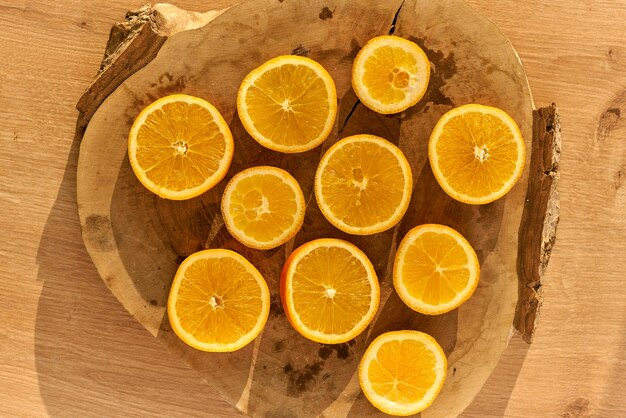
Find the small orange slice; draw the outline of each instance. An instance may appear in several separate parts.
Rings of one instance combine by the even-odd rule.
[[[315,195],[321,211],[328,221],[344,232],[357,235],[371,235],[391,228],[398,223],[408,208],[412,191],[412,173],[409,164],[401,150],[390,142],[374,135],[355,135],[340,140],[327,151],[319,163],[315,179]]]
[[[293,252],[284,265],[281,276],[281,299],[289,322],[303,336],[314,341],[327,344],[336,344],[346,342],[356,337],[367,327],[374,317],[379,305],[380,291],[377,276],[371,263],[365,254],[351,243],[336,239],[318,239],[304,244]]]
[[[146,107],[135,120],[130,130],[128,142],[128,153],[131,166],[139,181],[148,189],[163,198],[175,200],[191,199],[205,192],[217,184],[225,175],[231,163],[234,147],[233,138],[226,122],[214,106],[201,98],[180,94],[176,94],[159,99]]]
[[[353,64],[352,77],[353,89],[363,104],[374,111],[384,114],[391,114],[401,112],[414,105],[424,96],[428,86],[430,75],[430,63],[424,51],[416,44],[406,39],[395,36],[379,36],[368,41],[358,54]]]
[[[239,89],[237,99],[238,114],[245,129],[260,144],[272,150],[288,153],[304,152],[321,144],[328,136],[333,128],[337,111],[337,97],[334,83],[328,72],[316,61],[301,56],[285,55],[270,60],[255,69],[246,76]]]
[[[222,198],[222,212],[225,224],[231,235],[246,246],[257,249],[269,249],[278,247],[291,239],[300,229],[304,221],[305,209],[305,200],[298,182],[286,171],[275,167],[267,166],[260,166],[247,169],[235,175],[227,185]]]
[[[168,316],[172,328],[179,338],[189,345],[200,350],[214,352],[228,352],[238,350],[252,341],[262,330],[269,316],[270,296],[268,286],[258,270],[242,256],[230,250],[218,249],[209,249],[192,254],[181,263],[172,284],[168,301]]]
[[[416,331],[396,331],[382,334],[373,341],[363,355],[359,369],[359,381],[366,398],[378,409],[387,414],[398,416],[408,416],[422,411],[432,404],[443,386],[447,372],[447,360],[444,352],[434,338],[427,334]]]
[[[393,272],[394,287],[402,300],[412,309],[421,313],[433,315],[448,312],[458,307],[474,293],[479,280],[480,268],[477,256],[470,244],[463,236],[453,229],[443,225],[427,224],[416,227],[409,231],[402,241],[396,253]]]
[[[522,175],[525,161],[525,145],[520,129],[514,120],[505,112],[498,108],[474,104],[468,104],[451,110],[442,116],[432,132],[429,143],[429,157],[432,170],[438,182],[444,191],[454,199],[470,204],[487,204],[502,197],[511,190]]]

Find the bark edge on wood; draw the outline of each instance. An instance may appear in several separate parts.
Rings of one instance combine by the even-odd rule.
[[[153,6],[145,5],[137,10],[128,12],[123,22],[116,23],[111,30],[101,65],[95,79],[79,100],[76,106],[80,113],[78,119],[78,127],[85,128],[93,115],[105,99],[128,78],[151,62],[156,56],[167,38],[179,32],[198,28],[207,24],[229,8],[202,13],[187,11],[166,3],[160,3]]]
[[[551,255],[552,248],[555,242],[560,210],[560,201],[557,189],[559,178],[559,167],[561,148],[561,134],[560,117],[556,104],[538,109],[533,112],[533,135],[531,149],[530,169],[526,199],[519,231],[518,246],[518,264],[519,294],[514,323],[515,328],[527,344],[532,342],[537,325],[543,300],[542,280]]]

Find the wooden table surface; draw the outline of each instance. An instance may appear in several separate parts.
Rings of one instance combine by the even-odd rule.
[[[0,416],[241,416],[192,371],[186,368],[129,316],[101,281],[82,244],[76,206],[76,167],[78,152],[75,103],[97,71],[111,25],[142,4],[142,0],[66,0],[55,2],[39,0],[0,0],[0,234]],[[562,114],[563,140],[560,187],[562,212],[555,245],[544,284],[545,299],[536,340],[530,347],[515,336],[491,378],[463,417],[624,417],[626,411],[626,237],[626,0],[498,0],[469,0],[472,5],[494,21],[511,40],[524,62],[537,107],[557,102]],[[226,6],[233,0],[177,0],[174,4],[192,10]]]

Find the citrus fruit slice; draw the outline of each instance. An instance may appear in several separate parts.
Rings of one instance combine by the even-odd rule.
[[[172,328],[179,338],[189,345],[200,350],[214,352],[228,352],[237,350],[248,344],[261,332],[269,316],[270,296],[267,284],[257,269],[241,255],[232,251],[223,249],[209,249],[192,254],[181,263],[172,284],[168,301],[168,316]]]
[[[245,130],[260,144],[270,149],[286,153],[294,153],[307,151],[321,144],[328,136],[333,128],[337,111],[337,98],[334,82],[326,70],[318,63],[306,57],[286,55],[271,59],[249,73],[243,81],[238,91],[237,102],[238,113]]]
[[[300,229],[304,221],[305,209],[305,203],[303,194],[297,181],[286,171],[275,167],[267,166],[260,166],[247,169],[235,175],[227,185],[222,198],[222,213],[226,227],[233,237],[248,247],[259,249],[270,249],[280,246],[292,238]]]
[[[522,175],[525,161],[525,145],[520,129],[514,120],[502,109],[476,104],[468,104],[451,110],[442,116],[432,132],[429,143],[429,157],[432,170],[439,184],[446,193],[456,200],[470,204],[486,204],[498,199],[508,193]]]
[[[128,153],[131,166],[138,179],[146,188],[163,198],[175,200],[182,200],[195,197],[205,192],[217,184],[225,175],[231,163],[234,147],[233,139],[227,124],[215,107],[203,99],[183,94],[177,94],[164,97],[148,105],[135,120],[131,128],[128,141]]]
[[[315,195],[321,211],[328,221],[344,232],[357,235],[369,235],[387,230],[398,223],[408,208],[412,191],[412,175],[410,166],[400,149],[388,141],[374,135],[355,135],[343,139],[332,146],[321,159],[315,176]]]
[[[352,86],[357,96],[365,106],[379,113],[390,114],[401,112],[414,105],[424,96],[428,86],[430,75],[430,63],[424,51],[416,44],[406,39],[395,36],[379,36],[368,41],[355,58],[352,71]]]
[[[441,314],[455,309],[468,299],[476,289],[479,280],[480,268],[477,255],[467,240],[455,230],[447,226],[435,224],[427,224],[416,227],[409,231],[402,241],[396,253],[393,271],[394,286],[399,296],[411,309],[426,314]]]
[[[447,372],[447,360],[445,354],[440,346],[432,336],[421,332],[405,330],[385,333],[376,338],[369,346],[362,357],[359,368],[359,381],[366,398],[377,408],[387,414],[398,416],[406,416],[418,413],[431,405],[443,386]]]
[[[304,244],[295,250],[286,261],[281,274],[281,298],[288,320],[295,329],[306,338],[320,343],[335,344],[346,342],[356,337],[367,327],[374,317],[378,308],[380,295],[379,283],[371,262],[363,252],[351,243],[337,239],[317,239]]]

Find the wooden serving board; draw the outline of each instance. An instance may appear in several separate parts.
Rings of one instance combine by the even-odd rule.
[[[101,73],[79,104],[80,123],[89,123],[81,146],[78,170],[78,205],[85,244],[105,283],[133,316],[243,412],[253,416],[290,417],[294,416],[361,417],[379,414],[362,396],[355,373],[361,354],[373,338],[388,330],[415,329],[430,333],[441,343],[449,359],[449,375],[440,396],[423,417],[457,416],[474,398],[496,365],[511,335],[513,321],[523,336],[530,341],[541,296],[541,276],[549,255],[558,216],[556,185],[560,139],[555,107],[536,112],[533,136],[533,102],[521,62],[509,42],[493,24],[473,11],[463,0],[394,0],[380,3],[372,0],[260,0],[245,2],[221,12],[189,13],[165,4],[144,8],[114,28]],[[227,178],[212,190],[193,200],[178,202],[161,199],[144,189],[132,173],[126,152],[127,135],[134,118],[143,107],[162,96],[180,92],[203,97],[215,105],[229,123],[236,142],[235,156]],[[264,274],[272,294],[271,314],[263,333],[250,346],[231,354],[202,353],[186,346],[171,332],[165,310],[169,287],[180,260],[198,250],[217,247],[230,248],[244,255]],[[286,257],[297,245],[319,237],[339,237],[355,243],[371,258],[381,282],[382,300],[376,320],[361,336],[347,343],[333,346],[314,343],[301,337],[286,321],[279,299],[278,277]],[[377,134],[397,144],[409,159],[415,181],[412,201],[404,219],[395,229],[369,237],[352,237],[335,229],[322,216],[312,195],[313,174],[323,152],[340,138],[357,133]],[[436,183],[427,160],[427,141],[434,124],[447,109],[471,102],[497,106],[514,116],[533,155],[519,183],[505,198],[484,206],[464,205],[449,198]],[[287,155],[264,149],[248,136],[237,117],[235,101],[238,87],[247,72],[276,55],[303,54],[320,62],[335,79],[339,101],[339,116],[333,132],[324,145],[303,154]],[[456,311],[440,316],[423,316],[408,309],[393,291],[390,272],[397,243],[411,227],[428,222],[447,224],[460,231],[475,248],[481,263],[481,281],[473,297]],[[241,170],[254,165],[274,165],[289,171],[299,182],[308,201],[305,225],[293,240],[272,251],[247,249],[228,235],[219,210],[220,197],[227,180]],[[418,43],[426,52],[433,66],[427,94],[416,106],[399,115],[382,116],[360,105],[350,85],[351,64],[358,50],[370,38],[390,32]]]

